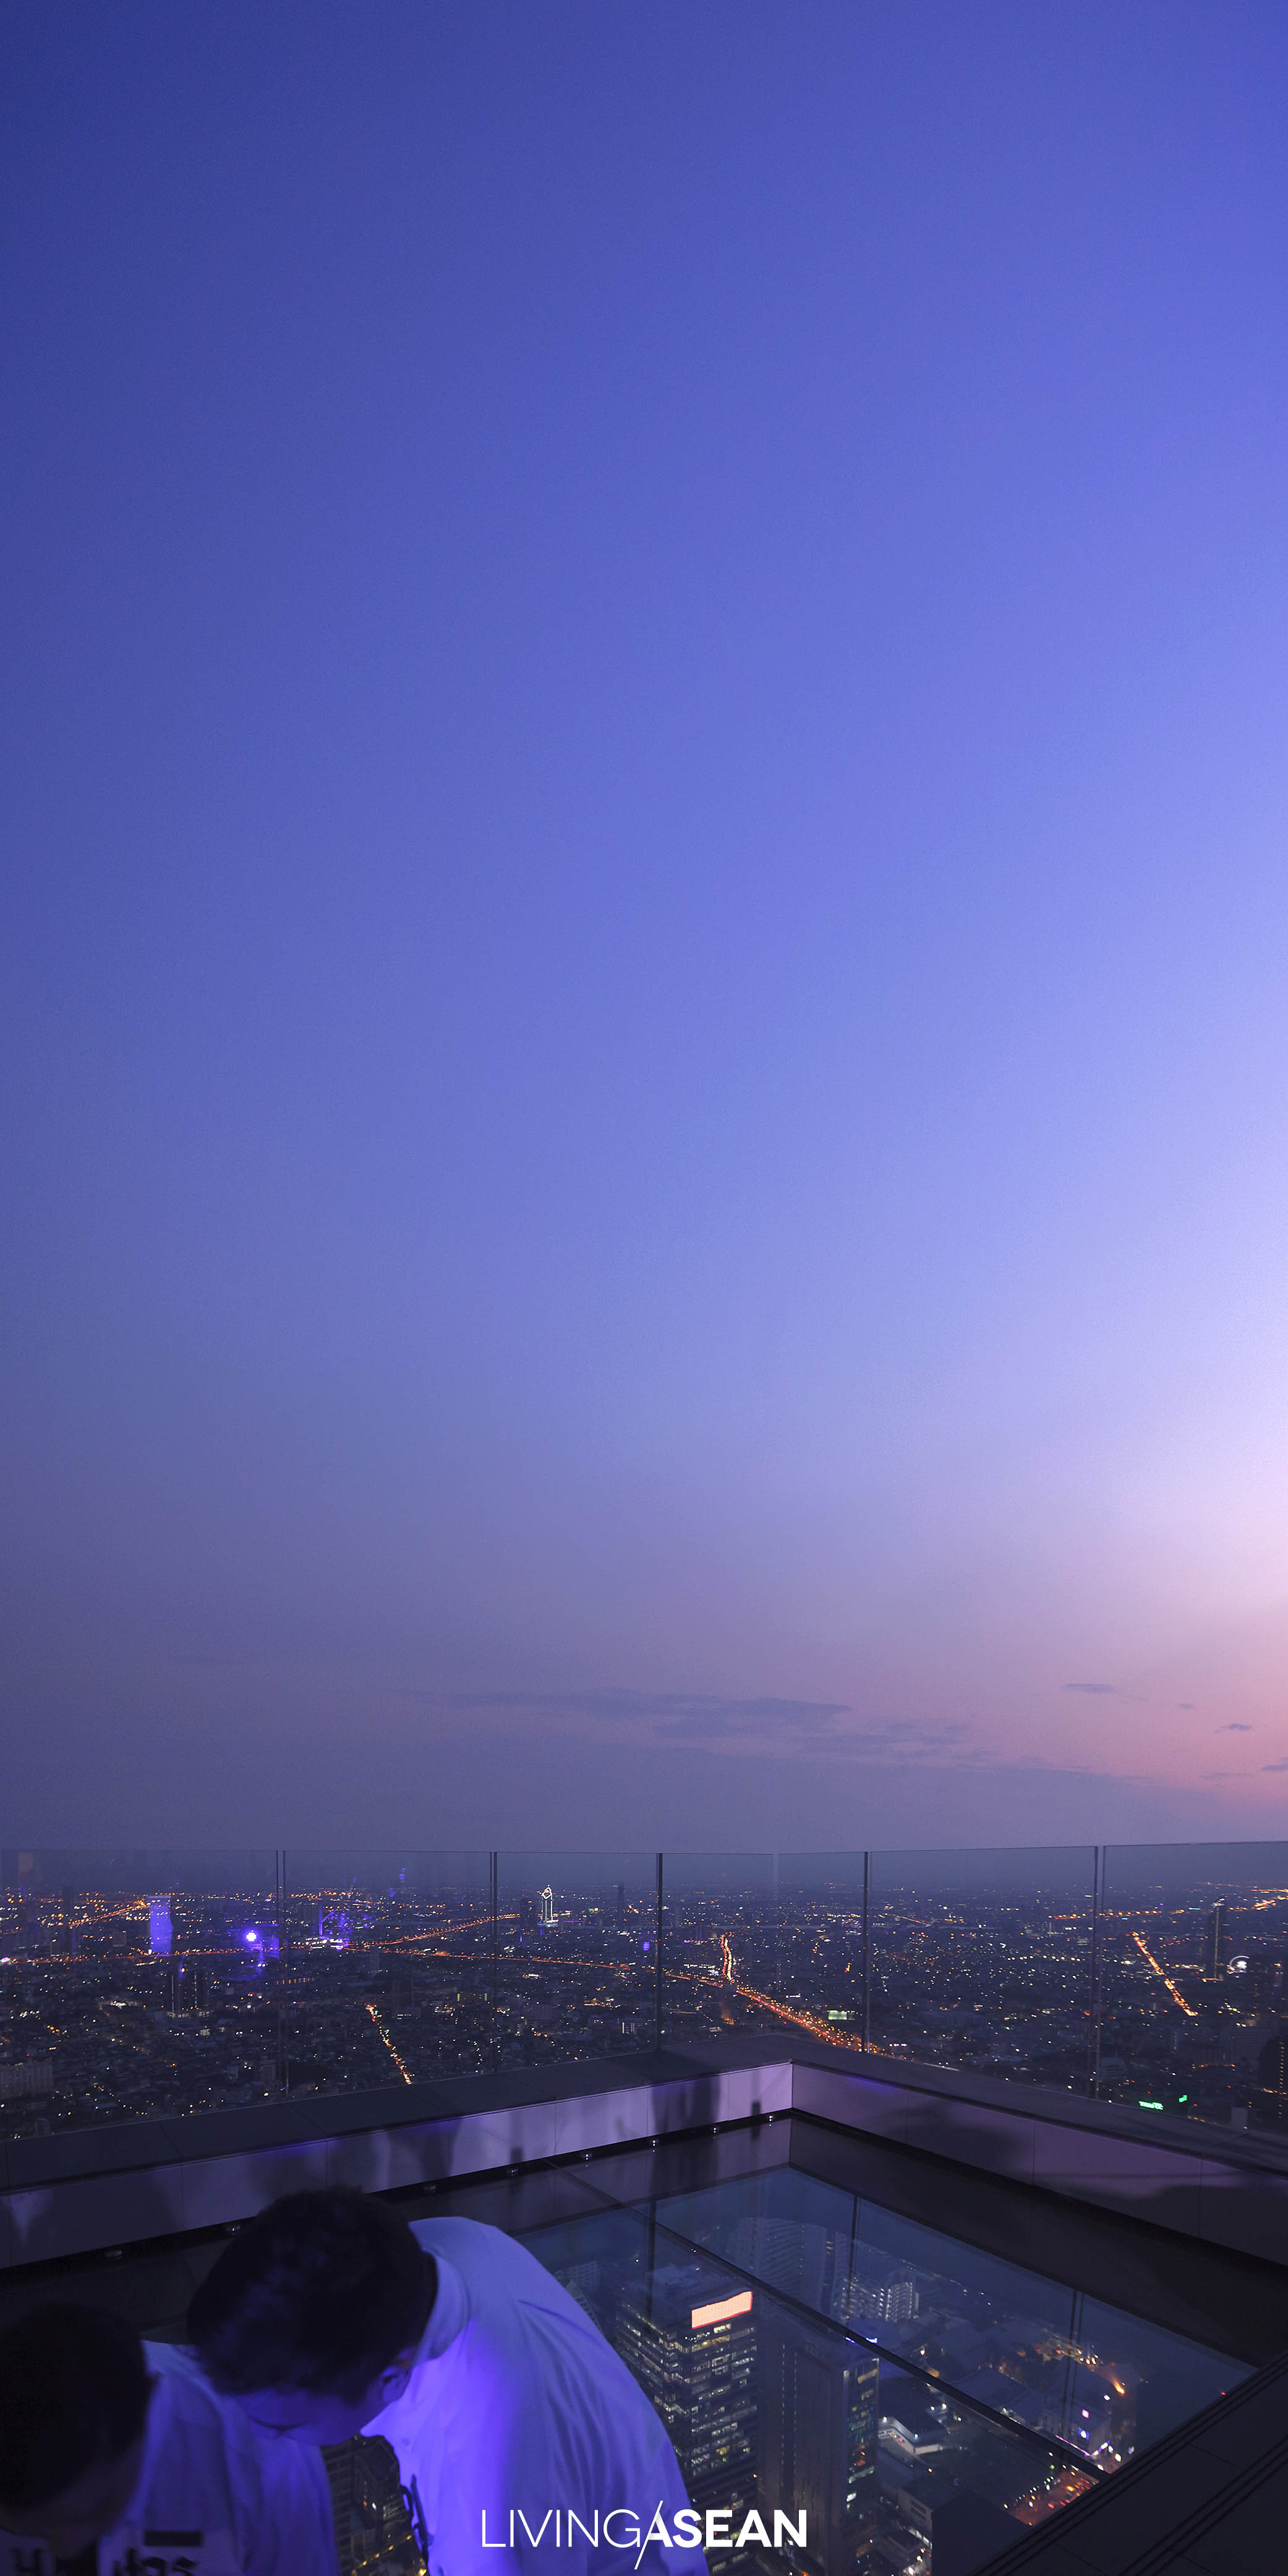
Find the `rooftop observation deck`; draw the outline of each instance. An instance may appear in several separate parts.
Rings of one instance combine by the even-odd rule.
[[[820,2501],[803,2567],[941,2576],[1050,2563],[1054,2574],[1273,2566],[1288,2481],[1288,2130],[1280,2129],[1288,1853],[1186,1852],[1095,1855],[644,1856],[484,1855],[471,1880],[452,1855],[397,1855],[312,1875],[275,1852],[253,1881],[244,1856],[6,1855],[3,1931],[10,2134],[0,2148],[0,2311],[68,2286],[127,2305],[150,2334],[178,2335],[191,2286],[227,2229],[282,2192],[325,2180],[398,2195],[411,2213],[459,2208],[525,2235],[646,2374],[635,2317],[641,2263],[654,2301],[674,2274],[751,2300],[759,2356],[800,2345],[850,2394],[849,2521]],[[346,2563],[374,2570],[415,2565],[387,2516]],[[743,2489],[784,2446],[752,2412],[739,2433]],[[212,2051],[225,2071],[221,2101],[207,2079]]]

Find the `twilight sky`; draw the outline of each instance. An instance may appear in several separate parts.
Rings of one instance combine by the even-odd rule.
[[[3,925],[5,1841],[86,1839],[932,1843],[1288,1831],[1288,23],[1279,5],[780,0],[382,0],[379,7],[20,0],[7,11],[3,114],[6,626]]]

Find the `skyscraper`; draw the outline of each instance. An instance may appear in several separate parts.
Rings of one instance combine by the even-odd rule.
[[[620,2305],[614,2339],[623,2358],[654,2404],[672,2440],[690,2499],[698,2510],[732,2508],[735,2519],[757,2505],[757,2418],[756,2325],[752,2289],[731,2289],[728,2295],[712,2297],[710,2274],[698,2263],[655,2270],[651,2285],[631,2286]]]
[[[1228,1941],[1227,1908],[1224,1900],[1217,1900],[1210,1911],[1206,1929],[1204,1963],[1205,1974],[1212,1979],[1222,1975],[1228,1954]]]
[[[827,2575],[852,2564],[876,2520],[878,2499],[877,2430],[879,2365],[876,2357],[771,2303],[762,2312],[760,2331],[760,2485],[762,2514],[807,2512],[806,2565]]]

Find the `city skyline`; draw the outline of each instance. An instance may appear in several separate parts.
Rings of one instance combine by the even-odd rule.
[[[1288,29],[1262,0],[973,9],[508,5],[179,14],[127,0],[107,13],[16,5],[5,26],[6,558],[14,645],[6,701],[4,1413],[5,1839],[52,1843],[350,1839],[663,1845],[1073,1843],[1276,1833],[1288,1826],[1288,1346],[1282,1302],[1288,1103],[1285,665]]]

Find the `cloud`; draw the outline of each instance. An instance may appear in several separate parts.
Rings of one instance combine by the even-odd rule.
[[[747,1699],[699,1694],[646,1692],[612,1688],[552,1693],[509,1692],[460,1694],[448,1698],[448,1706],[530,1710],[535,1712],[588,1715],[610,1723],[652,1721],[660,1732],[685,1734],[774,1733],[783,1730],[813,1733],[832,1729],[837,1719],[849,1713],[848,1704],[769,1697]]]
[[[1104,1682],[1075,1681],[1064,1684],[1065,1691],[1090,1695],[1118,1695],[1117,1686]]]
[[[975,1763],[979,1757],[966,1745],[972,1729],[966,1720],[938,1724],[909,1719],[876,1719],[841,1728],[838,1721],[853,1714],[849,1704],[765,1696],[746,1698],[714,1694],[652,1693],[613,1687],[557,1693],[513,1692],[452,1694],[443,1703],[453,1709],[525,1710],[541,1716],[588,1716],[609,1724],[650,1728],[654,1741],[707,1745],[726,1741],[899,1762]]]
[[[1184,1711],[1192,1711],[1197,1704],[1185,1702],[1177,1704],[1178,1708]]]
[[[1288,1772],[1288,1758],[1284,1758],[1271,1763],[1265,1764],[1259,1767],[1263,1773],[1277,1773]]]
[[[1250,1724],[1244,1722],[1232,1721],[1215,1730],[1217,1732],[1250,1732],[1255,1730]]]

